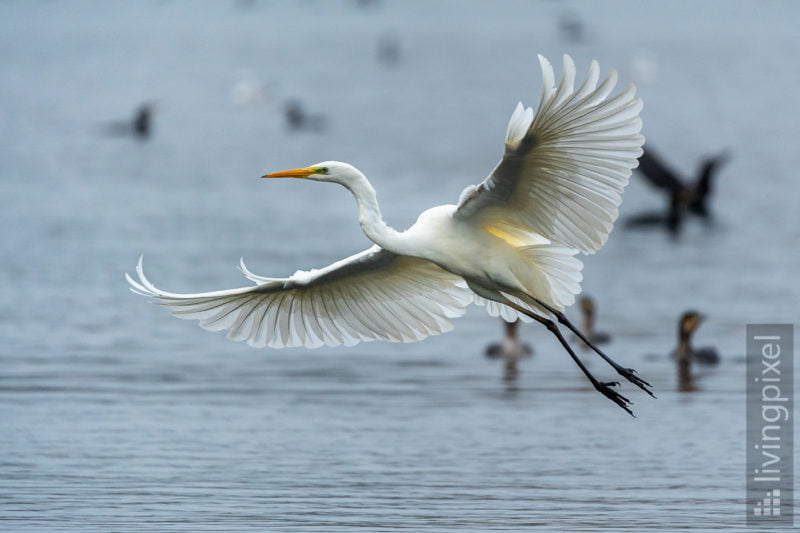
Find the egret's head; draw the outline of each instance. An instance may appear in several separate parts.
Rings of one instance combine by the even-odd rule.
[[[351,182],[357,179],[363,178],[363,174],[350,164],[336,161],[325,161],[306,167],[271,173],[262,176],[262,178],[302,178],[320,181],[326,181],[343,184]]]

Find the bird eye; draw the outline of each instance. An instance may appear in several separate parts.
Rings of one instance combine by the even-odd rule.
[[[329,169],[326,167],[318,167],[317,169],[317,173],[320,174],[326,175],[329,173]]]

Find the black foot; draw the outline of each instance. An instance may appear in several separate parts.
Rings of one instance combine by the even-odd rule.
[[[611,388],[620,384],[617,382],[595,382],[595,388],[605,396],[614,402],[620,407],[622,408],[632,416],[636,417],[628,406],[632,403],[628,399]]]
[[[615,368],[619,374],[654,398],[655,396],[649,388],[653,387],[646,381],[637,376],[635,369],[619,367]]]

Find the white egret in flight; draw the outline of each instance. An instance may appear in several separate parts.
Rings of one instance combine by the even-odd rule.
[[[399,232],[384,223],[373,187],[361,171],[346,163],[328,160],[308,167],[267,174],[263,178],[301,178],[344,185],[354,196],[358,206],[360,226],[375,246],[318,270],[298,271],[287,279],[256,276],[241,263],[240,268],[255,286],[195,294],[170,293],[157,288],[145,277],[140,259],[137,266],[138,280],[126,276],[134,292],[153,297],[182,319],[198,319],[203,329],[228,331],[228,338],[258,347],[331,346],[377,340],[412,342],[453,329],[450,319],[461,316],[470,303],[484,304],[491,316],[540,322],[553,333],[597,390],[631,414],[630,401],[614,389],[618,382],[600,382],[590,373],[565,340],[557,323],[563,324],[584,340],[621,375],[652,395],[647,382],[614,361],[588,341],[562,313],[580,291],[582,262],[575,257],[576,253],[594,254],[606,241],[617,216],[622,192],[642,151],[640,111],[643,107],[632,85],[610,97],[618,76],[613,70],[599,85],[599,65],[592,61],[586,80],[575,90],[575,68],[571,57],[564,55],[562,78],[556,87],[553,67],[539,55],[544,85],[537,113],[518,104],[508,124],[503,158],[482,184],[465,188],[457,204],[426,209],[409,229]]]

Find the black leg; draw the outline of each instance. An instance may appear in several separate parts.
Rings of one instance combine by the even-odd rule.
[[[635,370],[631,368],[626,368],[618,364],[584,336],[582,332],[571,323],[563,313],[540,301],[540,300],[533,298],[535,302],[543,307],[554,315],[560,323],[564,325],[574,333],[594,351],[617,371],[623,377],[640,388],[652,397],[656,396],[647,388],[652,386],[646,381],[637,376]]]
[[[546,319],[526,310],[510,302],[506,305],[510,305],[515,309],[541,323],[550,331],[554,334],[573,360],[587,377],[595,388],[605,396],[622,408],[632,416],[635,416],[629,407],[631,403],[628,399],[613,389],[612,387],[619,386],[619,382],[601,382],[594,377],[588,369],[574,352],[571,347],[563,336],[558,327],[552,320]]]

